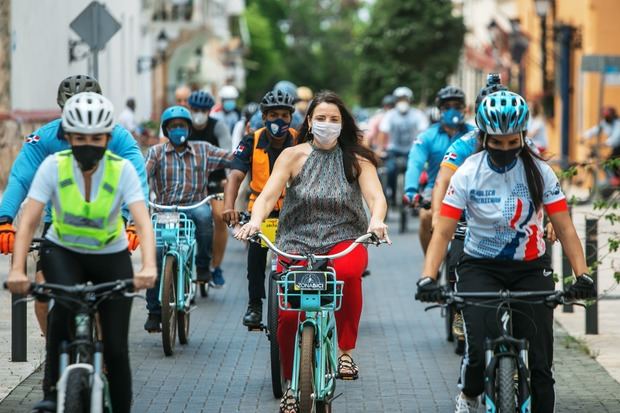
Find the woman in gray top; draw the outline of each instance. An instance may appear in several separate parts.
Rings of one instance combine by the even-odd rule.
[[[274,165],[273,171],[263,191],[254,204],[251,220],[234,235],[239,239],[245,239],[259,230],[262,221],[267,217],[285,188],[286,193],[280,217],[277,241],[279,248],[288,252],[329,254],[344,250],[356,238],[366,232],[373,232],[381,239],[389,241],[387,227],[384,222],[387,206],[376,170],[376,161],[372,152],[361,145],[362,134],[350,113],[336,94],[326,91],[317,95],[310,105],[300,133],[301,144],[284,150]],[[338,278],[345,283],[342,307],[336,314],[339,346],[339,373],[342,378],[353,379],[358,378],[358,369],[350,354],[355,347],[362,306],[361,276],[367,264],[367,250],[360,245],[352,253],[333,262]],[[284,373],[287,378],[291,379],[295,335],[297,328],[297,312],[281,312],[279,317],[278,336]],[[296,412],[294,396],[287,390],[281,404],[281,412]],[[364,210],[363,199],[370,210],[370,220]]]

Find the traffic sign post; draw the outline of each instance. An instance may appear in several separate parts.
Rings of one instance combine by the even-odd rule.
[[[70,26],[90,48],[91,54],[93,59],[92,70],[92,74],[94,78],[98,79],[98,52],[104,48],[106,44],[110,39],[121,27],[120,23],[110,14],[105,6],[97,1],[92,1],[70,24]]]

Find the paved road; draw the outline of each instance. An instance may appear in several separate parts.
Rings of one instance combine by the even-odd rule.
[[[145,313],[142,302],[137,302],[134,307],[130,341],[133,370],[134,412],[276,412],[278,404],[272,397],[268,364],[268,342],[262,333],[248,333],[240,324],[246,301],[246,286],[244,270],[244,247],[232,240],[225,264],[227,285],[224,290],[214,292],[207,300],[198,299],[199,306],[192,315],[190,343],[168,358],[163,355],[159,335],[147,335],[142,329]],[[443,339],[441,318],[438,311],[424,314],[422,306],[411,299],[421,263],[421,256],[415,233],[404,236],[393,236],[394,246],[371,250],[372,276],[364,280],[365,301],[356,360],[362,369],[359,381],[338,383],[338,392],[345,393],[334,402],[335,412],[452,412],[459,359]],[[620,385],[560,331],[556,340],[556,370],[558,401],[558,412],[620,412]],[[11,393],[0,405],[0,412],[23,412],[40,398],[41,373],[37,372]]]

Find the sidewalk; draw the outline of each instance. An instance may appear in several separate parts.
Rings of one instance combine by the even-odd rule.
[[[555,312],[555,319],[570,335],[587,347],[591,357],[597,361],[616,381],[620,382],[620,355],[618,348],[620,337],[620,289],[613,277],[614,271],[620,270],[620,252],[616,252],[603,259],[598,271],[598,288],[599,294],[607,291],[603,298],[598,303],[599,335],[585,335],[585,309],[581,307],[574,307],[574,313],[564,313],[560,307]],[[599,257],[608,254],[607,242],[614,230],[620,233],[620,223],[612,227],[607,220],[600,219],[598,226]],[[600,211],[593,211],[591,207],[576,207],[573,212],[573,221],[580,237],[583,241],[585,233],[585,218],[600,215]],[[561,274],[561,246],[556,242],[553,253],[555,273]]]

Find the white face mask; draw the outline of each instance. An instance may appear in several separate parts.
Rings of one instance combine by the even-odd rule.
[[[408,102],[404,101],[401,101],[396,104],[396,106],[397,110],[402,113],[404,113],[408,111],[410,107],[410,105]]]
[[[192,120],[194,125],[199,126],[201,126],[207,123],[208,119],[208,114],[204,112],[191,112]]]
[[[319,143],[323,145],[329,145],[334,143],[340,135],[342,127],[340,123],[313,121],[312,124],[312,133],[315,140]]]

